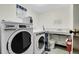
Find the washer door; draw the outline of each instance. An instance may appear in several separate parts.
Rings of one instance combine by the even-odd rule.
[[[43,48],[45,43],[44,40],[45,38],[42,36],[41,36],[38,41],[38,48],[41,49]]]
[[[14,32],[10,37],[7,44],[7,49],[9,53],[13,53],[20,54],[24,52],[29,49],[29,48],[31,44],[31,34],[25,30],[19,30],[15,32]]]

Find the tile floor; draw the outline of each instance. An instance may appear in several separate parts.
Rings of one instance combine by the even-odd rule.
[[[48,53],[49,54],[68,54],[67,50],[66,52],[66,47],[58,45],[59,46],[55,46],[55,48],[50,50]],[[46,51],[46,53],[47,53],[47,52]]]
[[[48,51],[48,54],[67,54],[69,53],[65,50],[58,48],[54,48],[56,49],[52,49],[49,53]]]
[[[79,51],[75,49],[73,50],[73,54],[79,54]]]

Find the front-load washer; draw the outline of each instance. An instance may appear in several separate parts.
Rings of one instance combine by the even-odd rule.
[[[0,31],[0,52],[3,54],[32,54],[33,52],[33,28],[31,24],[19,23],[15,22],[3,21],[1,22]]]
[[[37,54],[42,54],[44,52],[45,48],[45,33],[43,32],[41,33],[34,33],[35,40],[34,41],[34,53]]]

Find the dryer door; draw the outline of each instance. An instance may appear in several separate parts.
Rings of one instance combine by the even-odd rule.
[[[45,43],[45,39],[44,36],[41,36],[38,41],[38,48],[41,49],[43,48]]]
[[[19,30],[15,32],[14,32],[10,37],[7,44],[7,49],[9,53],[12,53],[19,54],[23,53],[28,50],[31,44],[31,35],[28,31],[24,30]]]

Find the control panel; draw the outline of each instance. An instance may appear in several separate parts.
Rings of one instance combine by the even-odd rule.
[[[16,29],[17,28],[16,25],[9,24],[5,24],[4,28],[5,27],[4,29]]]
[[[22,28],[32,28],[32,26],[30,25],[19,25],[20,30]]]
[[[12,30],[21,29],[25,29],[32,28],[32,26],[31,25],[21,24],[5,24],[4,27],[4,29],[8,30]]]

